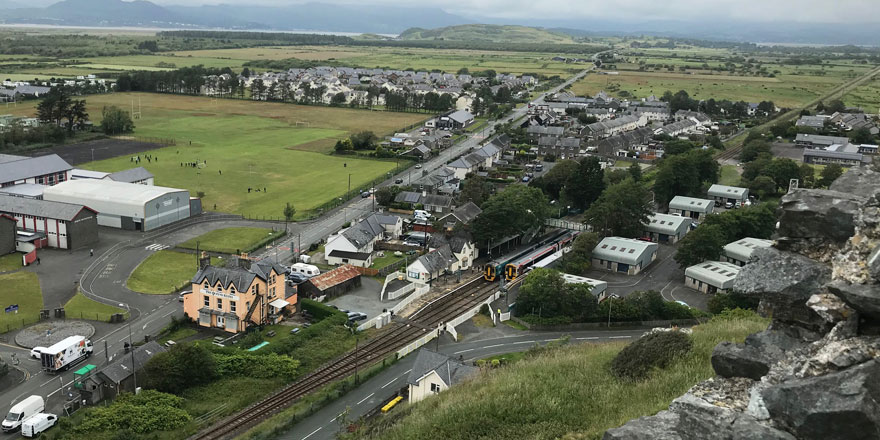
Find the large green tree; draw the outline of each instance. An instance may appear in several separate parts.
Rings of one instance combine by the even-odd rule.
[[[821,172],[821,177],[819,183],[821,186],[826,187],[830,186],[835,180],[843,174],[843,168],[838,164],[829,164],[824,167]]]
[[[744,162],[750,162],[758,158],[761,153],[771,153],[771,145],[767,142],[761,139],[757,139],[748,142],[744,145],[740,153],[740,160]]]
[[[592,251],[598,245],[599,237],[595,232],[585,232],[579,234],[573,243],[569,252],[563,254],[560,263],[561,270],[567,273],[578,275],[584,274],[591,267]]]
[[[591,292],[591,288],[588,284],[574,283],[566,283],[559,271],[545,268],[537,268],[531,271],[521,286],[517,300],[517,313],[536,315],[546,318],[566,317],[575,322],[582,322],[594,317],[597,309],[597,299]]]
[[[631,179],[627,179],[622,182],[608,187],[595,203],[586,211],[585,220],[600,236],[617,236],[633,238],[641,236],[644,231],[644,225],[653,211],[650,194],[647,188],[642,184]]]
[[[699,263],[706,260],[714,260],[720,256],[723,246],[731,242],[747,237],[766,239],[770,238],[774,231],[776,222],[775,207],[772,203],[762,203],[754,206],[724,212],[720,214],[707,217],[699,227],[685,236],[680,243],[675,258],[678,263],[683,267]]]
[[[76,100],[71,98],[70,91],[64,87],[53,87],[49,92],[37,106],[37,118],[44,123],[51,123],[57,125],[65,123],[68,131],[72,132],[74,128],[82,128],[88,120],[89,116],[87,112],[85,100]]]
[[[478,206],[481,206],[489,197],[493,190],[493,185],[484,177],[474,174],[469,174],[461,184],[461,190],[458,199],[461,203],[472,202]]]
[[[593,156],[588,156],[579,161],[576,173],[570,176],[565,185],[565,192],[574,207],[581,209],[586,209],[594,202],[605,189],[604,174],[598,158]]]
[[[558,162],[545,174],[534,179],[530,185],[540,188],[551,200],[559,200],[561,195],[561,190],[565,187],[566,183],[576,175],[580,166],[578,162],[573,160],[563,160]]]
[[[686,153],[667,158],[661,162],[655,179],[654,190],[657,201],[661,204],[668,204],[671,199],[678,195],[683,196],[698,196],[702,195],[704,183],[717,183],[720,167],[712,155],[710,150],[693,150]]]
[[[522,185],[510,185],[502,191],[493,195],[483,204],[482,211],[473,222],[472,230],[475,238],[481,244],[524,233],[542,226],[548,217],[550,209],[548,200],[539,189]]]
[[[851,142],[855,144],[869,144],[874,143],[874,137],[870,131],[867,127],[861,127],[852,131],[849,135]]]
[[[211,382],[217,378],[217,370],[214,358],[210,351],[203,346],[192,344],[180,344],[175,346],[169,351],[157,354],[148,361],[143,368],[146,378],[146,387],[169,393],[178,393],[190,387],[196,386]]]
[[[134,130],[134,125],[130,116],[129,112],[123,110],[115,106],[105,106],[102,110],[102,120],[100,125],[102,130],[105,134],[113,135],[130,132]]]
[[[681,241],[674,257],[679,266],[683,268],[709,260],[717,260],[720,256],[723,246],[727,244],[725,231],[719,225],[701,225],[695,230],[686,235]]]

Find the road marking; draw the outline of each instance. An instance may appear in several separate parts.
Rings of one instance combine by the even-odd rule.
[[[494,344],[496,345],[492,345],[481,347],[485,349],[486,349],[498,347],[504,345],[502,344]]]
[[[510,344],[525,344],[534,343],[537,341],[531,340],[529,341],[525,341],[513,342]]]
[[[302,438],[304,439],[301,440],[305,440],[313,435],[322,429],[322,427],[320,427],[318,428],[309,434]]]
[[[607,338],[612,339],[618,339],[631,338],[632,336],[627,335],[625,336],[610,336]]]
[[[396,378],[393,379],[381,387],[383,389],[395,382],[398,379]]]
[[[409,374],[412,370],[410,369],[403,373],[403,375],[405,375]]]
[[[576,338],[576,340],[593,340],[600,339],[597,337],[582,337],[580,338]]]
[[[357,402],[357,405],[359,405],[374,395],[376,393],[371,393],[371,394],[367,396],[363,399],[361,401]]]
[[[455,354],[459,354],[469,352],[475,350],[473,349],[465,349],[467,350],[463,350],[453,353]]]
[[[166,249],[170,247],[169,245],[159,244],[160,243],[155,243],[145,247],[145,250],[154,251],[158,251]]]
[[[172,310],[171,312],[167,313],[166,314],[161,317],[164,318],[172,314],[177,312],[177,310]]]

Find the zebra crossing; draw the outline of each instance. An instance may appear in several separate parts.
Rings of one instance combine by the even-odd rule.
[[[158,251],[166,249],[170,247],[170,245],[158,244],[160,243],[155,243],[145,247],[145,250],[154,251]]]

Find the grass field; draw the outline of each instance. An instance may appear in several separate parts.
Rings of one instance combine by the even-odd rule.
[[[621,425],[631,419],[656,413],[695,384],[714,375],[710,362],[711,351],[720,341],[741,341],[749,334],[765,329],[768,322],[752,314],[747,318],[728,320],[717,319],[693,329],[694,349],[664,369],[655,371],[644,382],[621,381],[610,373],[609,364],[625,343],[581,344],[549,351],[534,357],[527,357],[510,366],[492,370],[472,382],[460,385],[414,405],[403,406],[376,422],[388,428],[356,438],[392,440],[404,439],[441,440],[452,438],[482,439],[507,438],[526,438],[535,440],[565,438],[578,439],[598,439],[606,429]]]
[[[9,272],[18,269],[22,267],[22,254],[16,252],[0,257],[0,272]]]
[[[741,176],[736,166],[732,165],[722,165],[719,179],[718,184],[732,186],[736,186],[740,184]]]
[[[178,145],[152,151],[158,161],[139,163],[155,175],[157,185],[187,189],[195,196],[199,190],[204,192],[203,209],[242,214],[247,216],[281,218],[286,203],[294,204],[300,218],[307,216],[309,210],[345,193],[350,173],[352,188],[357,188],[395,169],[395,162],[360,159],[328,155],[336,140],[354,132],[370,130],[382,137],[425,119],[423,115],[235,100],[214,100],[202,97],[156,94],[122,93],[86,96],[91,119],[98,124],[103,105],[116,105],[125,109],[140,103],[142,118],[135,121],[135,136],[175,138]],[[112,172],[134,167],[128,156],[85,164],[81,168]],[[23,115],[33,115],[36,103],[30,102],[3,111]],[[180,163],[207,161],[204,168],[181,167]]]
[[[126,287],[133,291],[148,294],[168,294],[187,286],[197,270],[197,263],[195,255],[163,250],[151,255],[138,266],[132,273],[126,283]],[[212,258],[212,264],[218,263],[216,259]]]
[[[3,308],[17,304],[19,308],[17,313],[0,313],[0,332],[4,332],[36,321],[43,306],[43,300],[39,280],[36,274],[24,271],[20,271],[15,273],[0,275],[0,286],[2,286],[1,304]]]
[[[228,254],[235,254],[241,251],[245,251],[268,237],[275,235],[280,235],[280,233],[269,229],[245,227],[236,227],[214,230],[180,244],[179,247],[190,249],[198,249],[206,251],[218,252]]]
[[[125,309],[104,304],[90,299],[81,293],[78,293],[64,305],[66,318],[71,319],[83,319],[101,321],[109,321],[111,315],[119,313],[127,314]]]
[[[880,77],[874,77],[872,80],[856,88],[843,97],[843,101],[849,106],[860,107],[865,113],[874,114],[880,113]]]

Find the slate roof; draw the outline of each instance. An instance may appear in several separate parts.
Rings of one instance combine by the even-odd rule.
[[[435,195],[429,194],[422,197],[421,203],[426,206],[432,206],[447,207],[451,206],[452,202],[452,198],[448,196],[440,195]]]
[[[340,250],[332,250],[328,255],[329,257],[350,259],[353,260],[365,261],[369,259],[372,253],[352,252]]]
[[[471,153],[461,157],[446,166],[449,168],[453,168],[470,169],[478,165],[483,162],[483,158],[475,153]]]
[[[323,291],[360,276],[361,275],[357,268],[351,265],[346,264],[337,268],[314,277],[310,278],[307,282],[313,285],[318,291]]]
[[[87,207],[81,205],[50,201],[0,194],[0,212],[27,215],[43,218],[48,218],[69,221],[73,220],[84,208],[97,214],[97,212]]]
[[[467,224],[479,215],[483,211],[477,205],[470,201],[457,207],[450,213],[443,219],[448,219],[450,217],[454,217],[461,223]]]
[[[132,354],[128,354],[117,359],[116,361],[100,370],[99,373],[115,384],[120,383],[132,375],[132,361],[134,364],[135,368],[139,370],[155,355],[167,351],[155,341],[150,341],[145,344],[135,348]]]
[[[26,157],[18,160],[13,160],[0,162],[0,183],[6,182],[10,182],[23,179],[71,170],[73,167],[56,154],[49,155],[30,158]]]
[[[469,376],[479,371],[477,367],[467,365],[445,355],[441,354],[440,354],[424,348],[420,349],[407,381],[410,385],[418,385],[419,380],[433,371],[437,373],[447,386],[452,386],[460,382]]]
[[[665,125],[657,131],[666,134],[673,134],[677,132],[690,130],[698,126],[698,123],[690,119],[685,119]]]
[[[375,216],[370,216],[346,229],[341,235],[343,236],[358,249],[362,249],[380,235],[384,233],[384,227]]]
[[[417,261],[421,263],[429,273],[435,273],[440,272],[446,269],[450,266],[451,260],[455,260],[449,245],[443,245],[419,257]]]
[[[539,135],[562,136],[564,133],[564,127],[552,126],[548,127],[540,126],[530,126],[527,130],[527,134]]]
[[[202,284],[206,279],[211,286],[216,286],[218,282],[224,289],[228,289],[230,286],[234,285],[238,291],[244,291],[250,287],[255,278],[259,278],[267,281],[273,268],[277,274],[283,274],[287,272],[282,266],[269,263],[258,262],[251,265],[250,269],[246,269],[241,267],[223,267],[207,266],[196,273],[191,282],[195,284]]]
[[[448,115],[449,118],[459,123],[463,124],[469,121],[474,119],[474,116],[470,113],[464,110],[459,110]]]
[[[142,167],[138,167],[130,169],[124,170],[118,172],[112,173],[107,177],[112,180],[120,182],[133,183],[149,179],[154,177],[154,175]]]
[[[583,129],[588,132],[604,132],[619,127],[632,123],[637,122],[638,118],[631,116],[623,116],[605,121],[597,122],[588,125]]]
[[[399,217],[392,215],[386,215],[377,213],[370,216],[375,218],[378,223],[382,225],[396,225],[401,221]]]
[[[408,191],[399,192],[395,198],[395,202],[400,203],[407,203],[414,204],[418,203],[421,197],[421,193]]]

